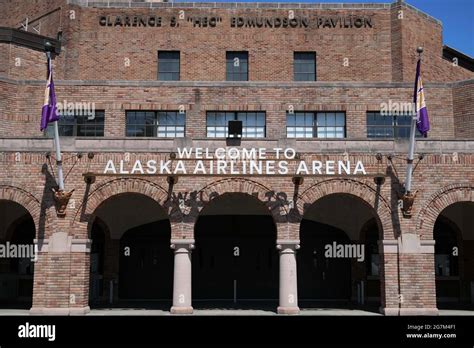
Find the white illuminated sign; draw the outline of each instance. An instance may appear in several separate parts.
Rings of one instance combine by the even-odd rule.
[[[150,159],[144,162],[138,160],[128,163],[122,159],[118,164],[109,159],[102,174],[183,174],[206,175],[210,174],[219,175],[284,175],[288,174],[301,175],[367,175],[366,171],[361,161],[350,162],[349,160],[334,160],[320,161],[316,160],[308,161],[296,159],[296,151],[291,148],[273,148],[271,157],[266,148],[252,148],[248,149],[230,148],[220,148],[213,150],[206,148],[177,148],[177,158],[173,160],[169,159],[160,160]]]

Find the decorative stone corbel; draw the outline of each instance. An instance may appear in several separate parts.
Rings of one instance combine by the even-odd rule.
[[[71,196],[74,191],[74,189],[69,192],[65,192],[64,190],[61,190],[53,188],[52,191],[53,191],[53,195],[56,205],[56,212],[58,217],[64,218],[66,215],[66,209]]]
[[[405,218],[411,218],[412,216],[412,207],[418,191],[413,192],[415,193],[409,192],[407,192],[401,197],[402,201],[402,208],[401,206],[402,213]]]

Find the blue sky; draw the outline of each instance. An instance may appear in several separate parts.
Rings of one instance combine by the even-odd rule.
[[[474,58],[474,0],[406,0],[407,3],[442,21],[443,25],[443,38],[444,44],[448,45]],[[316,0],[260,0],[256,1],[248,0],[214,0],[218,2],[305,2],[328,3],[339,3],[343,2],[350,3],[392,3],[393,0]],[[193,1],[200,1],[198,0],[175,0],[176,2]],[[215,1],[200,0],[204,2],[213,2]]]

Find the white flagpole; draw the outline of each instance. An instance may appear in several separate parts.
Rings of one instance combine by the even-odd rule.
[[[54,134],[55,132],[54,140],[56,151],[56,159],[58,179],[57,182],[60,191],[64,191],[64,180],[62,166],[62,159],[61,155],[59,138],[58,121],[54,121]]]
[[[416,113],[412,118],[411,124],[410,137],[409,147],[407,161],[406,176],[405,185],[405,189],[406,193],[410,193],[411,191],[412,176],[413,170],[413,165],[415,146],[416,123]]]
[[[59,191],[64,191],[64,179],[62,165],[62,158],[61,154],[59,136],[58,121],[54,121],[54,142],[56,153],[56,159],[57,173],[58,177],[57,179],[57,183],[59,187]],[[48,65],[50,73],[51,73],[51,52],[47,51],[46,53],[48,60]]]
[[[413,116],[412,116],[410,132],[410,138],[408,154],[407,161],[406,175],[405,184],[405,194],[411,193],[411,189],[413,169],[413,164],[415,147],[416,141],[415,143],[416,126],[417,116],[418,110],[417,112],[417,107],[415,104],[415,112]],[[421,54],[423,51],[423,47],[418,47],[417,50],[420,60],[421,58]],[[417,93],[417,91],[414,92]]]

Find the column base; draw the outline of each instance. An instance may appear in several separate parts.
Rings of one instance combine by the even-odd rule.
[[[397,307],[389,308],[384,308],[380,307],[379,312],[387,316],[438,316],[439,312],[437,308],[395,308]]]
[[[60,316],[79,315],[84,315],[90,312],[90,308],[91,307],[87,306],[86,307],[68,308],[63,308],[41,307],[32,307],[30,310],[30,315],[51,315],[55,316],[56,315]]]
[[[380,307],[379,310],[380,313],[386,316],[399,316],[399,310],[401,310],[397,307]]]
[[[89,313],[90,313],[90,307],[88,306],[84,307],[76,308],[70,308],[70,315],[85,315]]]
[[[400,315],[403,316],[438,316],[439,312],[437,308],[400,308]]]
[[[170,313],[173,314],[192,314],[193,312],[193,308],[192,306],[182,307],[172,306],[170,310]]]
[[[296,315],[300,313],[300,311],[299,307],[285,307],[279,306],[277,309],[277,313],[280,314]]]

